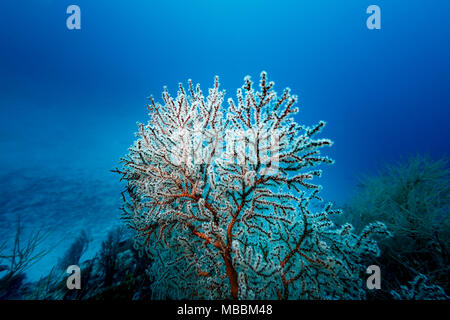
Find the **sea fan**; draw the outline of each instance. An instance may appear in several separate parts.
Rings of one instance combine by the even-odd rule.
[[[144,246],[155,258],[150,270],[155,280],[152,290],[156,298],[232,298],[237,299],[360,298],[364,291],[359,276],[361,265],[357,262],[362,254],[378,254],[376,242],[370,238],[375,234],[387,234],[385,227],[382,223],[371,224],[359,235],[352,233],[348,226],[336,228],[328,216],[341,213],[325,203],[318,212],[314,212],[312,203],[323,201],[319,196],[320,186],[313,183],[312,179],[321,175],[318,165],[331,164],[332,160],[319,154],[321,149],[332,144],[330,140],[316,138],[325,126],[323,121],[312,127],[305,127],[294,121],[297,98],[286,88],[279,97],[273,89],[274,83],[267,80],[267,74],[263,71],[257,92],[249,77],[245,78],[243,87],[237,90],[237,101],[228,98],[228,107],[223,106],[225,92],[220,90],[217,76],[206,99],[198,84],[195,88],[190,80],[187,90],[180,84],[177,96],[173,98],[164,88],[162,104],[156,103],[152,97],[148,106],[151,118],[147,125],[139,124],[138,138],[123,161],[123,168],[116,170],[127,183],[123,210],[126,223],[137,232],[139,245]]]

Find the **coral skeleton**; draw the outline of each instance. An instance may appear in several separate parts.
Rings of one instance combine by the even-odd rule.
[[[299,110],[295,107],[298,98],[287,87],[280,96],[273,90],[274,82],[269,82],[266,73],[262,71],[258,90],[249,77],[245,78],[243,87],[237,90],[237,100],[230,99],[225,103],[225,91],[219,89],[218,76],[206,98],[199,87],[189,81],[187,90],[180,84],[177,96],[173,97],[164,89],[161,104],[151,98],[148,107],[150,119],[147,124],[138,123],[137,139],[122,160],[122,169],[115,169],[127,183],[124,194],[123,218],[129,227],[136,231],[136,246],[142,248],[155,259],[147,271],[153,277],[152,290],[153,298],[162,299],[338,299],[363,298],[365,289],[359,275],[365,269],[360,263],[362,256],[379,254],[373,235],[388,235],[385,225],[376,221],[365,227],[360,234],[354,233],[351,225],[335,226],[331,217],[341,213],[319,197],[321,186],[314,183],[314,179],[321,176],[320,165],[334,163],[330,158],[320,155],[321,148],[333,145],[331,140],[316,138],[325,126],[323,120],[311,128],[298,124],[293,117]]]

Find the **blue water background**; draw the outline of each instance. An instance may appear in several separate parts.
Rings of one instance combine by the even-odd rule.
[[[324,198],[341,203],[348,201],[361,175],[374,173],[385,164],[402,160],[411,155],[427,154],[434,158],[448,156],[450,137],[450,24],[448,20],[450,1],[401,0],[291,1],[123,1],[78,0],[70,1],[17,1],[3,0],[0,5],[0,240],[13,237],[15,216],[20,215],[28,233],[43,225],[52,231],[51,243],[58,243],[57,249],[30,270],[29,276],[32,280],[49,271],[81,229],[88,230],[93,238],[88,256],[95,253],[107,230],[119,223],[121,186],[116,175],[110,173],[133,140],[137,121],[147,121],[146,98],[152,93],[158,100],[164,84],[175,95],[178,83],[190,79],[201,84],[204,91],[211,86],[215,75],[219,75],[221,84],[232,97],[247,73],[257,82],[260,71],[266,70],[279,93],[288,85],[299,98],[300,113],[295,119],[310,126],[324,119],[328,124],[321,136],[331,138],[336,144],[325,153],[337,161],[334,166],[326,167],[321,181]],[[66,25],[66,7],[75,3],[81,7],[82,30],[67,30]],[[371,3],[381,6],[382,30],[366,29],[366,9]]]

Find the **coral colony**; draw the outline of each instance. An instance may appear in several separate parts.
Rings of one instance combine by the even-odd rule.
[[[297,97],[287,88],[279,96],[273,89],[274,85],[263,71],[257,90],[248,76],[242,88],[237,90],[237,100],[230,99],[224,103],[225,91],[219,89],[218,77],[206,98],[198,85],[194,86],[189,80],[188,91],[180,84],[177,96],[173,97],[164,89],[161,105],[150,98],[149,110],[150,120],[146,125],[139,124],[138,138],[122,160],[124,168],[117,170],[127,183],[123,207],[126,224],[137,232],[136,244],[155,258],[149,271],[156,278],[151,287],[153,298],[190,299],[336,299],[363,298],[366,292],[360,275],[367,267],[360,262],[363,256],[379,254],[377,243],[372,239],[374,235],[388,235],[385,225],[379,222],[370,223],[357,235],[348,222],[339,227],[332,222],[332,216],[341,213],[319,197],[321,187],[313,183],[313,178],[321,176],[320,164],[332,164],[332,160],[320,154],[321,148],[333,145],[331,140],[316,138],[325,125],[323,121],[312,127],[306,127],[296,122],[292,116],[298,112],[296,107]]]

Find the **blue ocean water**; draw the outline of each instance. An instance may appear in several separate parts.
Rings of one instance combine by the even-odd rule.
[[[219,74],[222,87],[233,97],[247,74],[257,81],[261,71],[265,70],[279,93],[287,86],[300,97],[298,122],[311,125],[321,120],[328,122],[322,137],[331,138],[336,144],[325,153],[337,161],[334,165],[326,168],[322,180],[324,198],[341,203],[347,201],[362,175],[374,173],[385,164],[402,160],[411,155],[427,154],[434,158],[448,156],[450,137],[450,26],[447,20],[450,1],[401,0],[391,1],[374,0],[236,1],[85,1],[36,0],[20,1],[5,0],[0,3],[0,210],[0,240],[13,236],[15,216],[20,215],[28,232],[44,225],[52,231],[50,243],[58,243],[57,248],[29,271],[33,279],[48,272],[80,230],[88,230],[93,237],[90,254],[96,250],[108,229],[119,223],[122,186],[115,174],[110,173],[133,140],[137,121],[147,122],[146,97],[152,95],[159,99],[164,84],[175,95],[178,83],[190,79],[201,84],[204,91],[212,85],[214,76]],[[366,8],[373,3],[381,7],[382,30],[368,30]],[[75,3],[81,8],[81,30],[68,30],[66,8]]]

